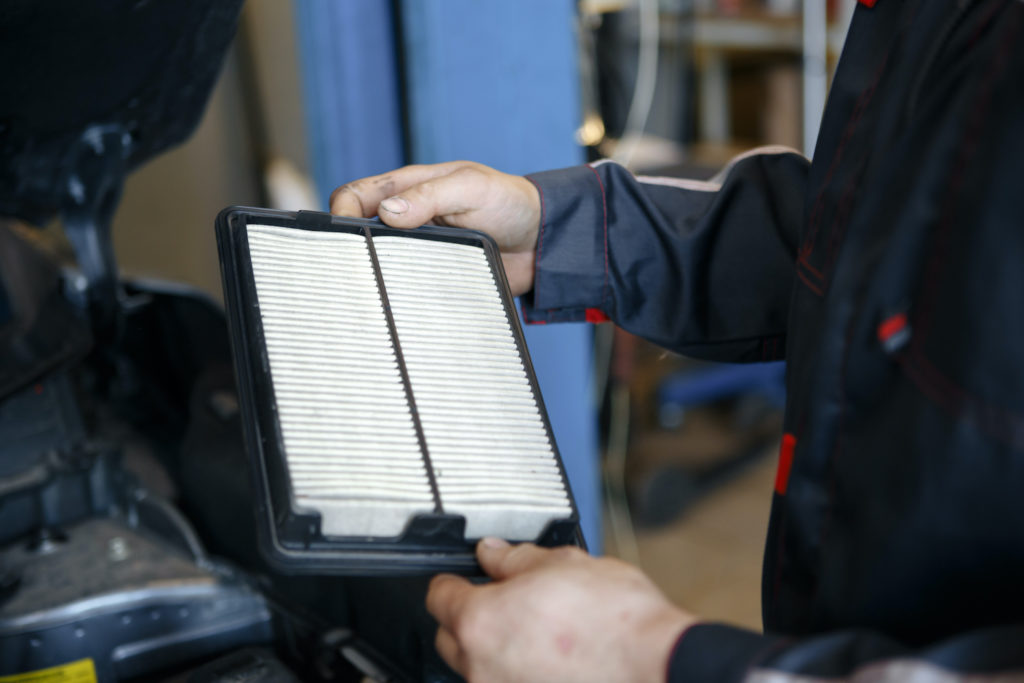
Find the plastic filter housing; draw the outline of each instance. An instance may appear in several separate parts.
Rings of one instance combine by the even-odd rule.
[[[439,228],[399,231],[373,223],[304,212],[299,214],[232,208],[217,223],[243,416],[263,501],[264,551],[292,569],[389,567],[398,571],[472,565],[472,541],[488,535],[547,544],[580,543],[574,504],[543,406],[494,245],[484,234]]]

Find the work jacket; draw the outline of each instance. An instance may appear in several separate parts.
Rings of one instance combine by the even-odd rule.
[[[1024,3],[1020,0],[879,0],[858,5],[838,67],[811,163],[794,151],[772,148],[739,157],[711,182],[633,176],[618,164],[605,162],[529,176],[542,194],[543,223],[538,242],[535,287],[524,300],[527,321],[610,320],[631,332],[686,355],[723,361],[787,360],[788,404],[763,569],[764,635],[714,623],[693,626],[676,643],[669,666],[669,680],[791,680],[795,675],[902,680],[917,674],[944,680],[964,675],[1024,674]]]

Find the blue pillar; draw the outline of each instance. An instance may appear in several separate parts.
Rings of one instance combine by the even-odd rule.
[[[570,0],[518,0],[514,2],[484,2],[480,0],[402,0],[400,7],[406,71],[410,162],[431,163],[458,159],[473,160],[516,174],[581,163],[584,155],[573,139],[580,120],[574,1]],[[591,333],[586,325],[526,326],[526,337],[556,437],[581,512],[583,530],[592,551],[600,552],[601,542],[598,462],[595,418],[590,390],[591,366]]]
[[[313,172],[322,207],[326,208],[330,191],[344,182],[394,169],[404,164],[399,75],[395,37],[395,26],[391,3],[378,0],[341,1],[327,0],[298,0],[294,4],[302,70],[303,92]]]

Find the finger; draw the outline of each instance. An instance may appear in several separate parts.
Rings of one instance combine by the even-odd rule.
[[[481,540],[478,544],[476,550],[478,560],[481,566],[488,575],[497,580],[506,579],[538,567],[549,560],[552,550],[542,548],[530,543],[521,543],[513,546],[500,539],[490,537]]]
[[[442,574],[436,576],[431,580],[426,598],[426,606],[428,611],[438,622],[442,627],[452,627],[466,602],[476,588],[465,578],[449,574]]]
[[[356,186],[356,182],[337,187],[332,193],[329,201],[330,211],[334,215],[366,218],[371,217],[376,214],[368,202],[364,209],[362,193]]]
[[[383,222],[394,227],[417,227],[431,221],[437,217],[457,215],[480,208],[482,198],[489,188],[489,177],[472,166],[465,166],[448,173],[417,184],[380,202],[378,214]]]
[[[383,199],[402,192],[415,185],[452,172],[465,165],[468,162],[447,162],[433,165],[410,165],[382,174],[363,178],[338,187],[332,192],[329,203],[332,213],[336,215],[363,217],[371,217],[377,214],[378,206]]]
[[[449,630],[442,626],[438,630],[435,640],[435,647],[441,657],[450,667],[461,675],[465,677],[466,673],[464,670],[464,654],[455,637]]]

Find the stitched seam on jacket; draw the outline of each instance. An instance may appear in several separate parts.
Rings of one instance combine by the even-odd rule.
[[[843,156],[847,146],[862,118],[881,78],[884,73],[895,42],[903,35],[901,31],[890,42],[885,55],[869,87],[863,91],[857,100],[849,118],[838,147],[833,157],[828,170],[816,197],[810,218],[808,235],[800,249],[800,259],[808,270],[816,275],[821,276],[820,271],[813,267],[807,260],[814,252],[814,241],[820,228],[820,217],[824,207],[824,200],[825,190],[829,186]]]
[[[899,360],[905,374],[924,396],[930,399],[953,417],[973,426],[981,432],[1000,441],[1017,450],[1024,451],[1024,416],[1005,409],[972,394],[942,373],[922,355],[911,354]]]
[[[866,156],[850,181],[845,192],[838,205],[830,233],[827,256],[822,270],[823,274],[822,279],[826,285],[830,277],[839,253],[842,242],[848,227],[853,208],[854,198],[864,176],[870,159]]]
[[[838,381],[838,413],[834,427],[835,435],[828,463],[828,482],[824,492],[826,497],[826,507],[822,521],[817,553],[814,585],[810,593],[810,618],[814,620],[814,611],[818,609],[820,600],[822,564],[827,547],[827,541],[831,531],[836,503],[836,474],[842,451],[842,436],[847,417],[846,377],[853,333],[859,311],[855,306],[851,313],[844,332]],[[897,33],[890,45],[874,83],[867,92],[873,94],[891,54],[893,45],[903,34],[912,21],[921,5],[920,1],[909,13],[908,18]]]
[[[1005,66],[1012,40],[1017,35],[1018,23],[1009,25],[986,73],[986,78],[979,87],[979,94],[964,136],[957,153],[955,165],[951,171],[946,191],[941,221],[936,229],[923,279],[922,301],[914,317],[914,327],[916,332],[912,346],[913,351],[920,352],[930,330],[931,316],[937,289],[935,285],[943,271],[948,257],[948,241],[953,225],[953,210],[961,192],[966,168],[970,159],[976,151],[978,138],[984,127],[985,119],[992,101],[993,87],[997,76]],[[976,40],[981,30],[980,26],[972,40]],[[993,18],[994,13],[986,18],[986,25]]]
[[[602,294],[602,309],[606,315],[612,313],[610,304],[609,265],[608,236],[608,228],[607,199],[604,185],[599,173],[595,168],[590,167],[596,178],[601,192],[603,224],[604,256],[604,280]],[[614,317],[613,314],[608,317]]]
[[[978,139],[983,129],[995,90],[995,83],[1005,70],[1016,37],[1022,25],[1019,12],[1008,26],[982,83],[976,106],[957,155],[957,162],[950,174],[941,224],[937,228],[924,279],[923,301],[915,316],[913,327],[916,332],[905,358],[901,358],[901,366],[912,383],[927,397],[955,417],[974,425],[981,431],[1019,450],[1024,450],[1024,416],[996,405],[964,388],[934,365],[926,355],[924,345],[929,336],[939,281],[949,257],[948,241],[952,232],[955,201],[961,192],[969,160],[977,150]],[[982,24],[987,26],[997,12],[993,11]],[[971,39],[976,40],[982,28]],[[1008,7],[996,4],[994,8]]]
[[[761,352],[761,362],[770,362],[778,359],[778,343],[781,335],[767,335],[761,338],[761,343],[762,347]]]
[[[838,147],[816,197],[809,221],[808,235],[799,249],[798,264],[803,266],[808,272],[820,279],[824,279],[824,274],[809,263],[809,258],[814,254],[814,243],[820,228],[821,214],[824,207],[825,190],[829,185],[838,167],[846,148],[863,117],[881,79],[884,74],[894,47],[901,39],[917,11],[916,6],[908,20],[890,41],[886,49],[886,53],[869,87],[861,93],[848,120]]]
[[[799,278],[811,291],[819,296],[823,296],[823,290],[816,284],[809,280],[805,274],[798,267],[797,271],[797,275]]]

